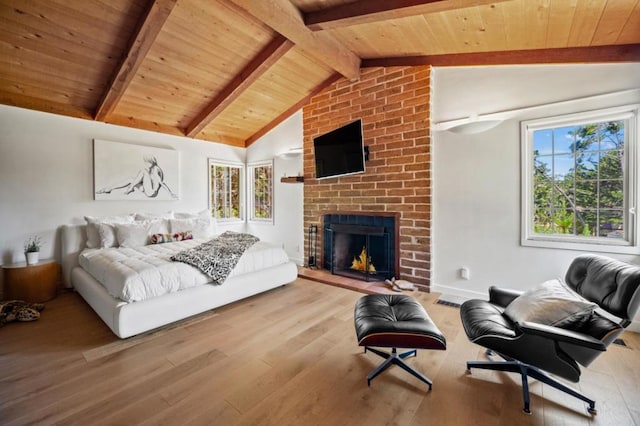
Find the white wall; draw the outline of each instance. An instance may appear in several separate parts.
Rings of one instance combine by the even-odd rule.
[[[40,258],[59,258],[59,240],[56,230],[63,224],[84,223],[83,215],[100,216],[136,212],[199,211],[208,208],[208,195],[207,158],[245,162],[245,150],[221,144],[133,129],[0,105],[0,257],[0,264],[24,261],[23,242],[27,236],[37,234],[45,241]],[[180,201],[93,201],[93,138],[176,149],[180,154]]]
[[[581,252],[520,246],[520,121],[535,118],[640,102],[639,92],[635,91],[600,102],[585,100],[557,107],[544,108],[522,114],[487,132],[474,135],[461,135],[445,131],[433,133],[434,218],[433,233],[433,290],[452,300],[486,296],[488,287],[493,284],[523,289],[564,274],[569,262]],[[640,64],[603,65],[458,68],[435,69],[432,116],[434,122],[559,101],[640,87]],[[470,280],[462,280],[458,270],[465,265],[470,271]],[[639,256],[610,256],[634,263],[640,263]]]
[[[289,257],[298,264],[303,265],[304,242],[303,217],[303,183],[280,183],[280,178],[284,176],[295,176],[302,173],[303,167],[303,159],[302,155],[292,157],[279,155],[287,152],[292,148],[303,148],[303,134],[302,111],[300,110],[247,148],[247,163],[274,159],[274,224],[266,224],[248,222],[247,231],[264,240],[281,242]]]

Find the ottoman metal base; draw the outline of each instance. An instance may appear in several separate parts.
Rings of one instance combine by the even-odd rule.
[[[403,360],[410,356],[416,356],[418,350],[414,349],[398,354],[396,348],[392,348],[392,352],[388,353],[369,347],[365,347],[365,352],[370,351],[377,355],[386,359],[374,370],[367,376],[368,387],[370,385],[371,381],[382,372],[392,365],[397,365],[428,385],[430,391],[432,388],[432,381],[427,377],[410,366]]]

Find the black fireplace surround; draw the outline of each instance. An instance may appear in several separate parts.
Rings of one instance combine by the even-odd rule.
[[[340,214],[325,214],[323,218],[323,267],[333,274],[366,281],[381,281],[397,276],[397,240],[396,215]]]

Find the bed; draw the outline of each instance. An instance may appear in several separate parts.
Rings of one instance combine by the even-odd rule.
[[[297,268],[295,263],[277,253],[281,249],[273,246],[267,248],[274,259],[268,262],[253,259],[248,266],[241,263],[245,255],[222,285],[203,283],[206,279],[197,272],[193,272],[193,282],[182,289],[168,288],[166,293],[142,299],[133,292],[125,293],[127,297],[117,297],[118,289],[115,279],[109,285],[109,290],[95,278],[108,279],[109,273],[97,263],[98,270],[87,271],[87,257],[97,256],[101,249],[86,249],[87,234],[86,225],[66,225],[61,228],[62,269],[65,286],[76,290],[113,332],[120,338],[127,338],[233,302],[290,283],[297,278]],[[185,247],[192,246],[199,241],[185,241]],[[178,268],[192,268],[191,266],[180,264]],[[118,249],[105,249],[116,254]],[[133,257],[130,251],[124,256]]]

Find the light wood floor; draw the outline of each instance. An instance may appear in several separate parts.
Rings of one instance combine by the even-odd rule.
[[[382,359],[357,347],[353,325],[353,307],[360,293],[299,278],[295,283],[228,306],[156,332],[124,340],[116,338],[76,293],[65,293],[48,303],[39,322],[10,324],[0,329],[0,424],[164,424],[385,425],[521,425],[590,424],[627,425],[640,424],[640,336],[628,332],[622,336],[628,347],[614,345],[584,372],[579,388],[597,400],[598,416],[590,417],[583,403],[532,380],[532,416],[521,413],[521,390],[518,376],[475,369],[471,375],[465,374],[465,361],[485,358],[481,348],[468,342],[460,324],[458,308],[435,304],[437,294],[415,293],[448,340],[447,351],[422,351],[408,361],[433,380],[433,390],[397,367],[392,367],[367,386],[365,377]]]

